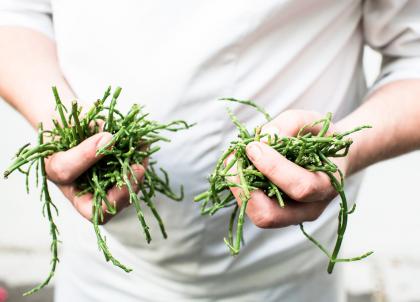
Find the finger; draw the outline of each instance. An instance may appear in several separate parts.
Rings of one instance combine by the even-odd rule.
[[[129,191],[127,186],[118,187],[114,186],[109,190],[107,194],[107,198],[110,202],[110,203],[115,205],[117,211],[119,211],[126,207],[130,204]],[[139,190],[139,185],[143,178],[145,171],[144,167],[141,165],[134,165],[131,167],[134,174],[129,176],[131,186],[136,194]]]
[[[49,157],[46,166],[47,174],[51,180],[59,184],[68,184],[72,182],[83,173],[91,166],[104,156],[96,153],[100,148],[106,144],[112,139],[112,135],[107,132],[102,132],[88,138],[76,146],[66,151],[56,153]]]
[[[117,213],[124,209],[130,204],[130,200],[129,191],[127,186],[117,187],[119,186],[114,186],[108,191],[107,196],[107,200],[114,206]],[[131,186],[134,192],[137,193],[139,189],[139,184],[142,179],[144,175],[145,169],[140,165],[134,165],[131,167],[134,175],[130,174],[129,178]],[[103,220],[98,223],[103,224],[109,221],[115,214],[110,213],[105,203],[102,203]]]
[[[328,201],[320,201],[308,203],[302,203],[289,200],[285,208],[280,208],[276,199],[270,198],[261,190],[256,190],[251,192],[251,197],[248,202],[246,212],[251,221],[257,226],[261,228],[274,228],[285,227],[298,224],[307,221],[312,221],[318,218],[329,203]],[[243,194],[242,189],[236,187],[230,187],[232,192],[239,205],[242,206],[242,199],[239,197]],[[229,180],[233,182],[239,183],[239,178],[236,176],[231,176]]]
[[[328,201],[320,201],[309,203],[301,203],[288,200],[286,208],[280,208],[276,199],[270,198],[261,190],[256,190],[251,192],[251,197],[247,205],[246,211],[247,215],[255,225],[261,228],[276,228],[289,226],[298,224],[305,221],[312,221],[318,218],[328,204]],[[230,187],[232,192],[239,205],[242,206],[242,200],[241,195],[243,195],[242,189],[238,187]],[[238,176],[230,176],[229,181],[237,183],[241,183]],[[236,171],[236,168],[234,165],[229,172],[235,175]],[[232,158],[232,154],[228,160],[228,161],[229,162]]]
[[[60,188],[65,196],[69,199],[77,211],[85,218],[91,222],[93,215],[92,211],[93,201],[93,193],[88,193],[78,196],[79,190],[73,185],[61,185]],[[107,198],[110,203],[115,206],[117,212],[119,212],[130,204],[128,190],[126,186],[120,187],[114,186],[107,192]],[[135,192],[138,192],[139,188],[139,183],[143,178],[145,170],[142,165],[133,165],[132,169],[135,175],[134,176],[130,175],[130,182]],[[105,202],[102,203],[102,208],[104,220],[98,222],[101,224],[105,223],[111,219],[114,215],[109,212]]]
[[[276,228],[285,227],[298,224],[307,221],[313,221],[319,217],[325,209],[328,204],[328,201],[322,201],[310,203],[300,203],[288,200],[286,208],[280,208],[277,201],[268,197],[265,193],[260,190],[251,192],[251,198],[248,202],[246,212],[251,221],[257,226],[261,228]],[[232,188],[232,192],[237,200],[241,204],[239,196],[241,189],[237,188]]]
[[[333,191],[328,176],[322,173],[316,173],[310,172],[288,160],[272,148],[261,142],[252,142],[246,146],[247,155],[257,169],[267,177],[293,200],[307,202],[327,199],[333,196]]]
[[[92,217],[92,210],[93,194],[89,193],[88,193],[78,196],[80,190],[78,190],[74,184],[69,184],[71,185],[61,185],[59,186],[61,190],[65,196],[72,204],[77,211],[85,218],[90,221],[91,221]]]

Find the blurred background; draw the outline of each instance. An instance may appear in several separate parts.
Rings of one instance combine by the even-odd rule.
[[[373,255],[362,261],[343,265],[346,289],[350,302],[420,302],[420,217],[420,199],[417,195],[420,184],[420,152],[415,152],[375,165],[369,168],[357,199],[358,206],[355,214],[351,215],[344,248],[343,255],[357,255],[369,250],[376,251]],[[22,298],[21,294],[35,284],[43,280],[47,273],[49,261],[49,240],[47,224],[40,213],[41,206],[37,189],[28,196],[23,188],[24,184],[23,176],[12,175],[7,181],[0,179],[0,302],[7,291],[9,298],[5,301],[14,302],[52,301],[52,287],[30,297]],[[35,140],[35,134],[28,124],[8,105],[0,99],[0,113],[2,145],[0,156],[0,171],[4,171],[14,153],[31,138]],[[379,70],[381,57],[370,49],[366,49],[364,60],[368,84],[373,82]],[[60,193],[52,189],[53,201]]]

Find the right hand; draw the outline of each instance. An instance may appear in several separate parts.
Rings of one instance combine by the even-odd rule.
[[[89,193],[79,196],[77,195],[79,191],[74,182],[77,178],[104,156],[95,153],[112,139],[112,135],[108,132],[102,132],[89,137],[78,145],[66,151],[56,153],[46,159],[46,170],[48,178],[56,184],[68,200],[72,203],[75,208],[82,216],[91,221],[92,217],[92,209],[93,195]],[[107,191],[107,197],[110,202],[115,204],[117,212],[121,210],[129,205],[129,196],[128,189],[124,186],[120,188],[115,186]],[[137,183],[141,181],[145,172],[145,168],[141,165],[132,165],[136,182],[131,175],[133,189],[137,192],[139,189]],[[105,223],[113,216],[106,211],[106,205],[103,203],[102,207],[104,216],[104,220],[99,223]]]
[[[317,219],[337,194],[328,176],[322,172],[310,172],[284,157],[264,142],[250,142],[246,148],[247,155],[257,169],[286,194],[287,206],[281,209],[276,198],[269,198],[261,189],[250,192],[251,197],[246,209],[247,215],[256,226],[263,228],[279,228],[302,223],[308,221],[313,221]],[[262,133],[276,134],[280,137],[295,137],[301,128],[323,118],[323,116],[313,111],[299,110],[288,110],[280,114],[262,128]],[[332,159],[340,168],[345,175],[349,165],[347,157]],[[231,190],[240,206],[242,201],[239,195],[243,194],[241,189],[233,186]],[[316,134],[320,131],[322,125],[306,128]],[[331,123],[329,131],[333,132],[335,128]],[[240,178],[236,177],[231,180],[238,183]]]

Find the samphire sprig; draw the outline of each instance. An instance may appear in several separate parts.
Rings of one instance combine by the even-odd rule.
[[[327,272],[332,273],[335,263],[340,262],[347,262],[360,260],[372,254],[372,251],[353,258],[337,258],[339,253],[347,225],[348,215],[354,212],[355,208],[349,209],[344,189],[344,177],[338,166],[329,158],[346,156],[353,141],[346,136],[371,126],[361,126],[343,133],[327,134],[331,123],[332,114],[328,113],[325,117],[301,128],[296,137],[280,137],[276,135],[262,134],[260,126],[255,128],[253,132],[248,131],[245,126],[237,118],[228,107],[229,116],[239,132],[237,139],[231,142],[229,146],[217,161],[215,168],[209,178],[209,189],[195,197],[195,202],[201,202],[201,215],[213,215],[221,209],[233,207],[228,226],[228,236],[224,240],[232,255],[237,255],[243,242],[243,228],[247,205],[251,197],[250,193],[255,190],[261,190],[270,197],[277,199],[280,208],[287,206],[287,199],[283,191],[260,172],[255,167],[246,155],[246,147],[250,142],[263,140],[270,146],[289,160],[302,167],[312,172],[323,172],[329,177],[331,184],[341,198],[340,209],[338,216],[338,225],[336,242],[332,254],[318,241],[306,232],[301,222],[300,227],[302,233],[328,257],[329,261]],[[258,111],[263,114],[268,122],[272,119],[266,111],[251,100],[239,100],[231,98],[225,98],[220,100],[235,102],[254,107]],[[239,206],[229,188],[236,187],[241,189],[240,199],[243,203]],[[315,134],[305,130],[316,125],[321,125],[321,130]],[[232,182],[232,176],[238,177],[239,183]],[[231,168],[236,164],[236,172],[232,173]],[[229,161],[226,165],[227,159],[230,155]]]
[[[50,273],[44,282],[24,294],[28,295],[36,292],[46,286],[54,275],[58,260],[58,230],[53,217],[58,215],[57,209],[50,197],[45,166],[45,159],[55,153],[68,150],[77,145],[87,138],[102,131],[110,132],[113,136],[110,142],[96,152],[103,155],[101,159],[75,180],[75,185],[80,191],[79,196],[90,192],[93,196],[92,207],[92,222],[98,246],[104,255],[105,259],[127,272],[132,271],[116,259],[111,253],[99,226],[104,220],[102,205],[105,204],[107,212],[112,215],[116,214],[117,210],[113,200],[108,200],[106,192],[113,186],[121,187],[126,186],[129,192],[129,200],[134,206],[143,232],[148,243],[151,241],[150,231],[144,215],[142,207],[147,206],[157,221],[163,237],[167,239],[167,234],[162,220],[153,202],[156,192],[161,193],[176,201],[181,201],[183,197],[183,186],[178,194],[171,189],[167,172],[161,168],[159,174],[155,167],[156,162],[150,157],[160,149],[155,143],[171,141],[161,134],[162,130],[175,132],[189,128],[193,126],[180,119],[166,124],[151,120],[140,105],[134,104],[126,115],[117,109],[117,101],[122,88],[116,88],[108,105],[107,100],[111,95],[111,86],[106,90],[102,98],[97,100],[91,108],[84,114],[77,102],[73,101],[69,110],[65,107],[60,98],[57,89],[52,87],[59,120],[53,120],[54,128],[45,131],[41,123],[39,127],[38,144],[31,148],[28,143],[18,150],[15,160],[4,173],[5,178],[17,170],[26,175],[26,189],[29,194],[29,175],[35,166],[36,186],[40,175],[41,181],[41,199],[43,203],[43,213],[49,221],[51,238],[51,252],[52,256]],[[140,188],[140,195],[133,189],[134,173],[130,167],[134,164],[143,164],[148,161],[143,181],[135,184]]]

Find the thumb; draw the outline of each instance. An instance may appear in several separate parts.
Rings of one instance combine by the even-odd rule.
[[[66,151],[56,153],[49,157],[46,163],[46,171],[49,178],[53,181],[60,184],[68,184],[72,182],[94,164],[104,156],[95,152],[108,143],[109,143],[112,138],[111,134],[107,132],[101,132],[90,137],[83,141],[78,145]]]

